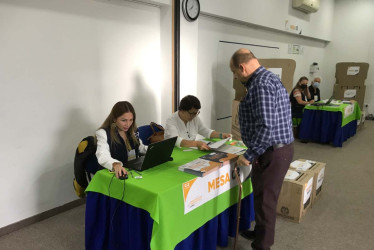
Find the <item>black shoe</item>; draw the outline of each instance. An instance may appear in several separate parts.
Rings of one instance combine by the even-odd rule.
[[[241,236],[248,240],[254,240],[255,236],[255,232],[253,231],[247,230],[245,231],[241,231],[240,234]]]

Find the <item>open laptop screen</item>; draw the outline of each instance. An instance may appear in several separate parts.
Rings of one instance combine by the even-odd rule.
[[[128,162],[128,163],[124,166],[129,168],[134,169],[141,171],[148,169],[171,160],[171,154],[172,154],[177,137],[171,137],[173,138],[165,139],[165,140],[150,144],[144,157],[139,158]]]

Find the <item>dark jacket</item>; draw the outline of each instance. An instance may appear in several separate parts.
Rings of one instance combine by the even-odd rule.
[[[131,149],[127,149],[126,145],[124,141],[117,131],[118,137],[120,140],[121,144],[118,144],[114,142],[112,144],[112,140],[109,129],[105,129],[107,135],[107,139],[110,149],[111,157],[120,161],[125,165],[128,161],[128,151],[135,149],[137,159],[139,156],[139,143],[134,143],[131,136],[129,134],[127,137],[129,140],[131,147]]]
[[[319,98],[315,101],[319,101],[321,100],[320,95],[320,90],[319,88],[313,89],[315,88],[311,85],[310,87],[309,85],[309,90],[311,97],[312,98],[308,100],[315,100],[314,97],[315,96],[316,96]]]
[[[303,110],[305,106],[305,105],[298,104],[297,100],[296,99],[293,95],[293,93],[295,89],[293,89],[289,96],[290,98],[291,106],[292,118],[302,118]],[[305,100],[305,96],[302,90],[300,90],[302,97],[301,95],[302,100]]]

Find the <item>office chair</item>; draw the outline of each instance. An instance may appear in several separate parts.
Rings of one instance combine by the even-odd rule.
[[[150,125],[144,125],[139,127],[138,126],[139,137],[142,141],[144,145],[149,145],[150,143],[149,138],[153,133],[153,131]],[[154,127],[155,131],[161,131],[158,127]]]

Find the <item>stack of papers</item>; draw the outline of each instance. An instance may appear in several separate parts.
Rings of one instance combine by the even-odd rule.
[[[224,145],[225,143],[231,139],[232,138],[225,138],[227,139],[222,139],[222,140],[211,143],[208,143],[209,147],[212,149],[217,149]]]
[[[305,162],[303,161],[296,160],[291,163],[291,167],[299,171],[305,171],[309,169],[314,165],[315,165],[315,162],[314,161],[306,160]]]
[[[217,151],[216,151],[200,157],[202,159],[215,162],[222,163],[222,165],[224,165],[232,163],[236,161],[238,157],[238,156],[233,154]]]
[[[225,165],[230,164],[236,161],[238,157],[237,155],[223,152],[220,152],[216,151],[218,152],[213,152],[203,156],[197,159],[183,165],[178,168],[180,171],[185,172],[196,175],[201,177],[206,175],[212,172],[217,170],[221,167]]]
[[[214,142],[207,140],[201,139],[200,141],[204,142],[205,143],[210,147],[212,151],[216,151],[223,152],[231,154],[240,155],[244,154],[247,149],[242,147],[246,145],[241,141],[234,141],[229,144],[227,144],[225,143],[231,140],[231,138],[227,138],[225,139],[224,139]],[[189,147],[193,149],[199,149],[196,147]]]
[[[239,147],[235,146],[228,145],[224,145],[220,147],[219,146],[219,151],[222,152],[233,154],[240,155],[245,153],[246,149],[244,148]]]
[[[178,168],[180,171],[192,174],[201,177],[206,175],[209,173],[219,169],[221,167],[221,163],[215,162],[210,161],[199,158],[183,165]]]
[[[301,174],[293,170],[288,170],[286,174],[285,179],[290,180],[296,180],[300,175]]]

